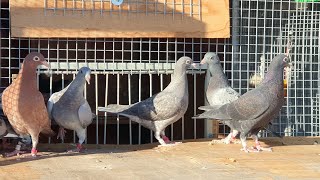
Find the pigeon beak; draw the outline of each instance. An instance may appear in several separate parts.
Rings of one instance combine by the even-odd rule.
[[[46,61],[42,61],[42,65],[46,66],[49,70],[51,68],[50,64]]]
[[[206,63],[206,59],[204,58],[203,58],[200,63],[201,64],[205,64]]]
[[[85,78],[88,84],[90,85],[90,78],[91,80],[90,72],[87,72],[85,76]]]
[[[193,68],[197,68],[197,64],[195,63],[193,63],[189,65]]]

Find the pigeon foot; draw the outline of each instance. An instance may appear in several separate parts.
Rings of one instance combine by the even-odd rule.
[[[256,146],[252,148],[259,150],[257,151],[265,151],[272,152],[272,150],[273,152],[272,147],[266,148],[267,147],[263,147],[259,145]]]
[[[71,153],[75,152],[79,153],[84,152],[84,149],[82,145],[81,144],[77,144],[75,149],[68,150],[67,153]]]
[[[14,150],[14,151],[9,153],[5,153],[4,156],[7,157],[20,156],[21,154],[25,154],[26,152],[27,151]]]
[[[60,127],[59,130],[57,137],[57,139],[61,138],[59,139],[64,140],[65,134],[66,134],[66,130],[62,127]]]
[[[252,148],[254,149],[249,149],[245,147],[246,148],[239,149],[242,151],[246,152],[247,153],[252,152],[256,153],[257,152],[261,152],[259,150]]]

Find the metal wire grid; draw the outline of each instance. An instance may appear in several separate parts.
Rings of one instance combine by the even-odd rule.
[[[206,51],[220,51],[225,53],[219,57],[231,56],[230,50],[225,45],[228,40],[222,39],[149,38],[109,39],[49,39],[17,38],[10,37],[9,24],[10,24],[8,4],[2,3],[7,6],[1,6],[1,13],[4,14],[1,19],[2,31],[6,33],[1,39],[2,45],[1,50],[2,54],[1,63],[1,88],[2,90],[11,83],[11,75],[18,73],[20,64],[25,56],[32,51],[37,51],[42,53],[52,65],[53,69],[53,75],[49,78],[39,75],[39,89],[46,94],[47,98],[53,93],[63,88],[74,78],[78,68],[83,65],[87,65],[93,70],[94,82],[94,87],[92,91],[92,86],[86,88],[85,94],[93,110],[98,114],[97,107],[106,105],[110,103],[133,103],[144,99],[165,88],[169,81],[172,72],[174,62],[180,57],[185,55],[191,57],[198,63]],[[191,116],[198,113],[197,107],[203,104],[203,91],[201,83],[197,83],[205,78],[201,75],[205,71],[197,70],[190,70],[189,81],[191,89],[190,94],[190,99],[188,121],[184,118],[167,129],[172,139],[185,139],[200,138],[204,136],[202,130],[198,130],[199,122],[191,120]],[[95,129],[88,129],[92,135],[92,131],[96,134],[95,139],[90,141],[92,143],[112,143],[116,144],[123,143],[123,132],[121,125],[129,121],[128,135],[129,143],[144,143],[142,135],[143,128],[139,127],[138,131],[134,132],[132,122],[127,120],[123,120],[118,117],[115,120],[106,116],[95,120]],[[116,141],[108,140],[107,136],[111,131],[106,129],[111,125],[116,125],[116,135]],[[231,61],[224,61],[224,67],[231,66]],[[133,64],[133,68],[129,69],[125,66],[121,68],[121,65]],[[190,130],[192,127],[192,133],[186,134],[185,127]],[[148,143],[153,141],[152,131]],[[74,133],[72,140],[75,142],[76,138]],[[135,138],[135,134],[138,134],[138,138]],[[137,139],[139,142],[133,142]],[[123,91],[125,95],[123,99]]]
[[[239,70],[233,72],[234,79],[241,79],[241,81],[233,81],[233,87],[238,88],[242,94],[248,90],[255,87],[250,87],[250,77],[253,73],[257,73],[260,64],[259,59],[263,56],[267,58],[268,62],[277,54],[285,51],[289,35],[294,43],[291,53],[291,59],[294,65],[288,87],[288,94],[285,105],[282,109],[279,116],[270,127],[272,129],[281,135],[300,136],[313,136],[317,134],[319,123],[313,117],[312,104],[312,100],[319,92],[319,84],[318,80],[319,72],[319,14],[320,6],[319,2],[305,3],[297,3],[290,1],[281,0],[275,1],[255,1],[243,0],[233,4],[233,10],[238,10],[236,16],[233,12],[233,19],[238,18],[238,23],[239,37],[233,33],[233,45],[238,44],[236,55],[239,61],[234,60],[233,68]],[[271,136],[265,132],[262,132],[262,136]]]
[[[111,0],[44,0],[44,13],[47,15],[55,15],[60,14],[65,15],[70,13],[73,14],[83,14],[81,15],[98,13],[102,16],[123,15],[137,14],[156,15],[171,15],[174,17],[182,17],[187,16],[196,18],[201,19],[201,0],[126,0],[119,6],[112,4]]]

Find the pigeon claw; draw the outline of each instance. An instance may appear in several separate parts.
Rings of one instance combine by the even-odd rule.
[[[265,151],[272,152],[272,150],[273,152],[272,147],[267,148],[260,146],[256,146],[252,148],[259,150],[260,151]]]
[[[4,157],[11,157],[16,156],[20,156],[20,154],[25,154],[26,152],[27,151],[14,150],[13,152],[7,153],[4,154]]]
[[[79,144],[77,144],[75,149],[68,150],[67,153],[79,152],[78,153],[85,151],[84,150],[84,149],[82,145],[78,143]]]
[[[255,152],[260,152],[260,151],[254,148],[250,149],[249,149],[245,147],[246,148],[239,149],[242,151],[247,152],[245,153],[254,152],[257,153]]]

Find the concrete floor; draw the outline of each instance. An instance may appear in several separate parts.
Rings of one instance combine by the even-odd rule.
[[[158,147],[157,144],[135,145],[131,146],[125,145],[116,146],[110,145],[86,145],[87,149],[86,153],[76,153],[70,154],[63,152],[68,148],[72,147],[68,144],[41,144],[39,148],[40,152],[37,158],[24,157],[0,158],[0,179],[113,179],[211,179],[309,179],[320,179],[320,146],[315,143],[320,142],[320,138],[291,138],[283,138],[284,145],[281,143],[279,138],[268,138],[262,140],[262,145],[269,146],[273,146],[273,152],[246,153],[240,150],[241,144],[233,144],[229,145],[221,144],[209,145],[210,140],[199,140],[196,142],[187,141],[172,147]],[[253,141],[249,140],[248,145],[253,145]]]

